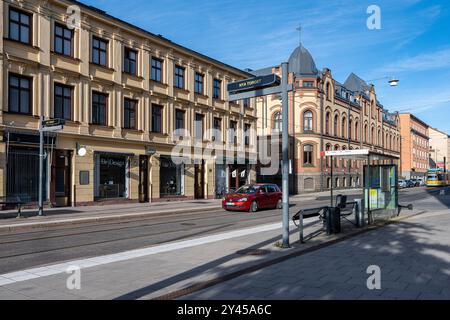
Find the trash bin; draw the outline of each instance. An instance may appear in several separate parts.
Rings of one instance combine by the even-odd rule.
[[[327,233],[328,235],[334,233],[341,233],[341,229],[340,208],[336,207],[329,207],[326,212],[326,225]]]

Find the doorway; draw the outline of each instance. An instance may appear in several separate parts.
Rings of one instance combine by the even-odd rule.
[[[144,202],[149,202],[148,175],[148,156],[142,155],[140,155],[139,158],[139,202],[143,203]]]
[[[195,199],[204,199],[204,182],[205,164],[204,160],[201,160],[201,164],[194,164],[194,190],[195,188],[194,195]]]
[[[71,205],[71,159],[72,153],[68,150],[56,150],[55,154],[52,160],[52,177],[50,187],[51,191],[50,198],[51,202],[58,207],[65,207]]]

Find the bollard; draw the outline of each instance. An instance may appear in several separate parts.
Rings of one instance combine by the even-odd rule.
[[[354,201],[356,202],[355,211],[355,220],[357,227],[361,227],[360,228],[365,226],[365,220],[363,203],[362,199],[355,199]]]
[[[304,243],[304,239],[303,226],[303,211],[301,211],[299,217],[299,235],[300,243]]]

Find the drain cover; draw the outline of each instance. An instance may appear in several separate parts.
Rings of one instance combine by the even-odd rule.
[[[270,253],[270,251],[269,250],[261,249],[244,249],[236,252],[236,254],[243,255],[248,255],[255,256],[266,255]]]

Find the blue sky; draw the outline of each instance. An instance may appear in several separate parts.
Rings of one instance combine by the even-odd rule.
[[[278,64],[287,59],[298,44],[297,24],[302,23],[302,43],[311,52],[319,69],[326,67],[330,68],[336,80],[343,82],[351,71],[368,80],[388,76],[394,76],[400,79],[399,87],[391,88],[385,80],[374,81],[379,99],[384,106],[392,111],[410,111],[427,123],[450,134],[450,5],[447,0],[438,1],[416,0],[344,0],[340,1],[326,0],[313,1],[295,0],[248,0],[242,1],[218,0],[81,0],[87,4],[95,6],[117,17],[197,51],[237,67],[256,69]],[[369,30],[366,26],[367,6],[377,4],[381,9],[381,30]]]

